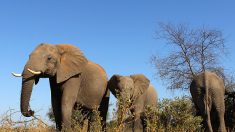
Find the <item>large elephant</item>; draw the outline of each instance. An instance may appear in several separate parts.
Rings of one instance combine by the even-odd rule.
[[[108,110],[109,96],[109,91],[107,88],[107,77],[106,73],[103,68],[99,65],[87,60],[79,48],[71,45],[62,44],[58,45],[44,44],[40,44],[30,55],[28,60],[24,68],[22,75],[22,86],[20,106],[21,108],[21,112],[24,116],[29,117],[35,113],[29,108],[29,103],[32,90],[34,82],[36,85],[40,78],[49,78],[50,85],[51,91],[51,98],[53,111],[55,118],[57,130],[62,130],[62,125],[67,129],[71,129],[71,118],[72,112],[76,105],[81,105],[86,113],[98,107],[98,109],[102,118],[102,124],[105,125],[107,110]],[[13,74],[16,76],[21,76],[18,74]]]
[[[108,87],[113,95],[114,95],[116,98],[118,94],[125,104],[125,102],[131,102],[130,110],[132,114],[133,112],[134,114],[134,118],[131,130],[129,131],[143,131],[145,128],[144,117],[145,119],[144,113],[144,109],[148,106],[156,107],[157,103],[157,93],[154,88],[154,87],[150,85],[150,81],[142,74],[134,74],[136,75],[125,76],[117,75],[113,75],[109,81],[108,83]]]
[[[224,99],[225,89],[224,85],[223,80],[214,73],[207,71],[205,71],[195,76],[192,81],[190,87],[190,92],[192,96],[192,98],[199,115],[201,115],[203,119],[204,125],[207,131],[213,132],[213,130],[218,130],[224,132],[226,131],[224,118],[225,108]]]

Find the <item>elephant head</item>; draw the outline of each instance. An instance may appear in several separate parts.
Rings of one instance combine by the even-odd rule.
[[[58,83],[62,83],[72,77],[76,75],[81,73],[84,66],[88,61],[84,56],[82,52],[77,48],[71,45],[56,45],[44,44],[40,44],[39,46],[35,48],[33,52],[29,55],[29,58],[24,68],[22,75],[22,80],[21,101],[21,112],[24,116],[29,117],[33,115],[33,111],[29,109],[29,103],[32,90],[34,83],[37,84],[39,80],[39,78],[46,78],[55,77],[57,82]],[[20,76],[20,74],[13,74],[16,76]]]
[[[142,74],[137,74],[129,76],[113,75],[111,78],[108,83],[108,87],[114,96],[117,97],[118,94],[122,99],[125,102],[129,101],[133,102],[134,101],[148,89],[150,83],[149,79],[148,79]]]

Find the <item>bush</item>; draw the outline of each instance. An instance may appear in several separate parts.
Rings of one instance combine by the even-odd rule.
[[[181,98],[178,97],[173,100],[171,99],[164,99],[161,101],[160,102],[158,106],[159,106],[157,113],[158,113],[158,123],[157,128],[159,129],[163,129],[166,131],[198,131],[200,130],[202,126],[201,127],[202,118],[200,117],[196,117],[194,116],[195,110],[192,104],[192,101],[187,97],[185,96]]]
[[[187,97],[182,97],[180,98],[178,97],[174,99],[164,99],[160,101],[157,108],[148,106],[145,109],[145,110],[144,114],[146,118],[144,119],[146,127],[146,131],[148,132],[163,131],[163,132],[168,131],[172,132],[179,131],[200,131],[202,127],[201,125],[202,119],[201,117],[194,117],[195,113],[193,105],[191,100]],[[113,119],[108,125],[108,131],[121,131],[126,127],[123,120],[131,118],[132,115],[128,113],[126,107],[121,106],[123,105],[119,100],[118,103],[119,108],[118,110],[114,110]],[[122,120],[122,123],[120,123],[120,120]]]
[[[235,119],[235,113],[234,113],[235,111],[233,98],[235,97],[231,97],[227,96],[225,98],[225,121],[226,127],[228,131],[234,131],[235,129],[235,121],[234,117]]]

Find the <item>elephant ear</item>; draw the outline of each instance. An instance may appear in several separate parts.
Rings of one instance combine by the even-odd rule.
[[[118,90],[121,90],[119,89],[118,88],[119,79],[121,76],[116,74],[112,76],[108,82],[107,86],[108,88],[115,97],[117,97],[117,94]]]
[[[82,71],[84,67],[88,62],[88,61],[80,50],[80,49],[74,46],[70,45],[57,45],[58,50],[61,56],[58,64],[57,73],[57,83],[59,83],[63,82],[76,75],[82,72]]]
[[[134,82],[134,86],[135,90],[134,92],[134,96],[137,97],[143,94],[148,88],[150,84],[150,82],[148,78],[142,74],[137,74],[129,76],[132,78]]]

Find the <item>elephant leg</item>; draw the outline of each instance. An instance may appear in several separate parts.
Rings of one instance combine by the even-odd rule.
[[[133,123],[134,119],[132,116],[130,116],[126,119],[125,119],[124,123],[125,127],[124,128],[124,132],[132,132],[134,129],[134,121]]]
[[[220,114],[219,112],[219,116],[220,120],[219,118],[220,122],[220,126],[219,131],[224,132],[226,132],[226,130],[224,118],[224,114],[223,113],[225,112],[221,112]]]
[[[106,118],[108,110],[109,102],[109,98],[110,92],[108,88],[104,97],[103,97],[100,105],[98,110],[100,111],[101,120],[102,130],[102,131],[106,131]]]
[[[209,132],[213,132],[212,125],[211,124],[210,111],[209,106],[207,105],[205,106],[206,110],[206,121],[208,129]]]
[[[62,121],[63,125],[65,128],[65,130],[69,130],[71,129],[72,113],[73,107],[75,103],[76,99],[77,98],[71,98],[67,92],[65,93],[63,92],[61,104],[62,117]]]
[[[57,85],[56,87],[56,82],[54,78],[50,78],[51,95],[51,100],[53,112],[55,119],[56,125],[56,129],[60,131],[62,128],[62,124],[61,120],[62,122],[61,111],[61,100],[62,92],[61,92],[59,87]]]
[[[136,115],[135,113],[134,122],[134,132],[143,132],[144,130],[143,129],[143,125],[142,121],[140,117],[140,115],[138,112]]]
[[[84,129],[84,125],[85,121],[88,121],[89,116],[91,112],[92,111],[84,107],[82,107],[78,110],[80,110],[82,117],[79,117],[79,120],[76,121],[79,122],[80,126],[80,128]],[[85,129],[87,129],[86,127]]]
[[[200,113],[203,119],[203,127],[204,127],[206,131],[213,132],[212,126],[211,123],[211,116],[210,118],[211,112],[211,107],[208,106],[212,105],[210,103],[206,103],[206,99],[203,97],[199,96],[200,98],[196,98],[196,103],[195,103],[197,107],[198,108],[199,108]],[[202,101],[201,97],[202,98],[204,98]],[[208,102],[210,102],[209,99]]]
[[[143,132],[144,130],[144,121],[143,123],[141,118],[143,117],[144,113],[144,107],[145,109],[144,104],[144,99],[141,98],[144,96],[140,97],[139,96],[138,101],[137,99],[133,105],[134,107],[132,113],[134,114],[134,118],[133,122],[134,132]]]
[[[60,102],[61,98],[61,95],[59,95],[61,93],[57,93],[57,95],[54,95],[52,98],[52,106],[55,119],[56,124],[56,128],[59,130],[63,129],[62,128],[62,124],[61,120],[62,122],[61,113],[61,100]],[[55,96],[57,96],[58,94],[58,97]]]
[[[66,83],[64,83],[62,87],[63,89],[61,104],[62,117],[62,121],[63,125],[65,128],[65,130],[71,130],[71,126],[72,116],[73,109],[75,105],[77,97],[78,89],[79,85],[77,84],[80,82],[75,79],[77,78],[73,78],[69,79]]]
[[[196,102],[195,104],[194,102],[194,106],[196,110],[196,116],[198,116],[202,115],[200,111],[199,107]]]
[[[207,130],[205,131],[213,132],[212,126],[211,123],[211,119],[210,114],[211,116],[211,110],[212,104],[210,103],[211,101],[209,97],[207,101],[206,98],[204,94],[199,94],[194,96],[193,96],[196,109],[199,109],[199,112],[196,113],[199,114],[202,116],[203,120],[203,127]]]
[[[220,132],[226,132],[226,128],[224,119],[225,107],[223,98],[223,94],[222,97],[220,95],[220,99],[222,100],[218,100],[218,99],[213,101],[214,103],[215,110],[214,108],[217,118],[217,121],[219,117],[219,120],[218,127],[217,127]]]
[[[147,124],[146,119],[147,119],[145,115],[144,114],[143,112],[141,115],[141,121],[143,125],[143,131],[146,132],[147,130]]]

